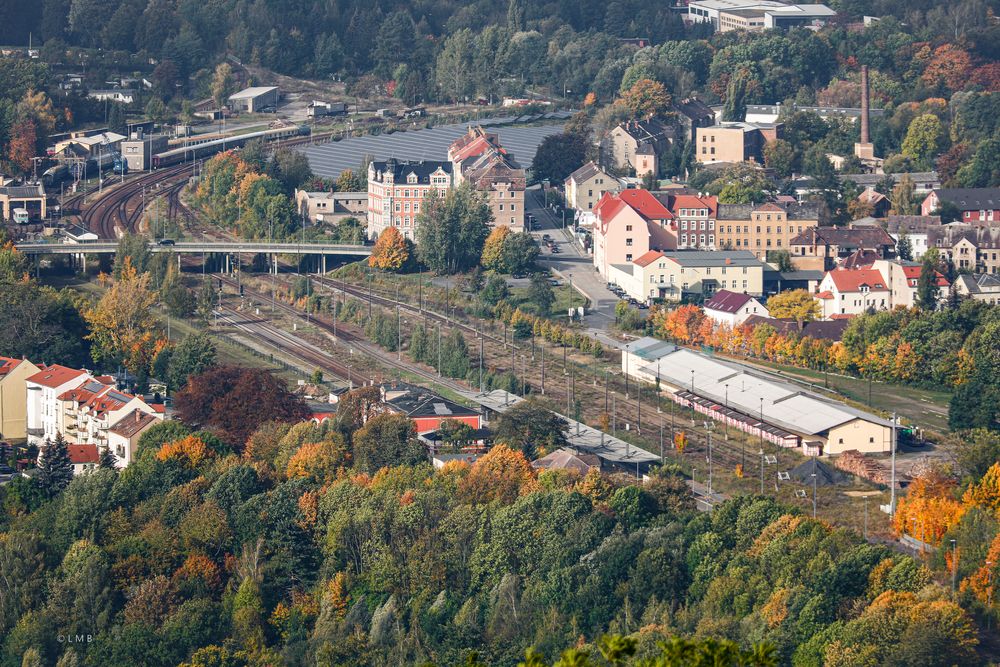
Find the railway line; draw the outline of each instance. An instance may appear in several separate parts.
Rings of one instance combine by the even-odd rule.
[[[332,337],[335,343],[344,343],[352,350],[364,355],[385,366],[417,376],[429,382],[444,386],[455,391],[469,391],[469,387],[454,380],[442,377],[419,366],[396,358],[374,344],[369,342],[351,326],[339,322],[335,324],[324,316],[310,315],[308,321]],[[296,350],[289,340],[304,343],[296,337],[279,329],[265,320],[257,319],[255,326],[260,330],[272,330],[268,340],[272,347],[296,355]],[[329,353],[319,350],[327,364],[339,364],[340,368],[336,370],[331,366],[329,370],[342,379],[350,381],[352,370],[339,362]],[[274,309],[298,319],[305,319],[305,314],[293,306],[274,300]],[[249,289],[244,284],[243,288],[244,296],[259,304],[265,304],[271,299],[267,296]],[[221,280],[223,284],[239,289],[240,283],[222,274],[213,274],[214,279]],[[306,343],[311,348],[320,349]]]

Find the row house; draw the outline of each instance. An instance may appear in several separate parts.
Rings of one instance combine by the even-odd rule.
[[[451,163],[456,186],[468,180],[476,190],[485,194],[495,225],[505,225],[516,231],[524,231],[526,178],[525,171],[501,145],[497,134],[486,132],[481,126],[469,127],[468,132],[454,141],[449,147],[448,158]]]
[[[898,245],[901,238],[906,237],[911,245],[912,259],[920,259],[930,246],[928,246],[929,234],[942,228],[942,221],[940,216],[906,215],[890,214],[885,219],[885,229]]]
[[[594,162],[590,161],[572,173],[564,182],[564,193],[567,206],[578,211],[592,211],[594,207],[606,193],[619,193],[624,187],[623,182],[603,169]]]
[[[758,296],[763,295],[766,265],[750,253],[741,251],[704,251],[684,250],[664,251],[652,250],[639,257],[633,262],[614,264],[609,267],[608,279],[621,287],[631,298],[648,303],[655,301],[679,301],[685,298],[697,300],[710,297],[721,289]]]
[[[685,249],[716,249],[716,221],[718,210],[718,202],[715,196],[699,194],[695,195],[656,195],[659,200],[674,214],[678,233],[678,248]]]
[[[677,226],[673,213],[665,207],[661,201],[648,191],[639,189],[628,189],[616,194],[606,193],[594,208],[596,219],[593,230],[594,250],[593,258],[594,264],[600,274],[607,278],[610,266],[614,264],[628,264],[651,250],[675,250],[677,246]]]
[[[878,225],[851,225],[847,227],[808,227],[789,242],[789,250],[796,268],[803,270],[830,270],[842,260],[859,251],[865,251],[883,259],[891,256],[895,248],[895,241],[884,228]]]
[[[370,238],[375,239],[389,226],[395,227],[407,238],[413,239],[418,215],[428,193],[434,191],[443,194],[452,187],[453,163],[446,161],[401,161],[390,159],[385,161],[373,161],[368,166],[368,193],[367,202],[368,220],[367,231]]]
[[[987,223],[1000,222],[1000,188],[940,188],[931,190],[921,204],[921,215],[930,215],[936,212],[945,201],[957,207],[961,215],[961,222],[968,223]]]
[[[957,276],[955,284],[957,293],[963,297],[985,302],[991,305],[1000,305],[1000,275],[985,274],[965,274]]]
[[[819,226],[819,206],[811,203],[769,202],[760,205],[744,204],[719,204],[717,218],[717,247],[753,252],[759,259],[767,259],[767,252],[789,249],[794,238],[809,228]]]

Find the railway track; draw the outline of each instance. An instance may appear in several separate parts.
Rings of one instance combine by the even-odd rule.
[[[324,316],[310,315],[308,321],[332,337],[335,343],[343,343],[353,350],[385,366],[417,376],[429,382],[444,386],[455,391],[467,392],[471,389],[466,385],[445,377],[440,377],[434,372],[428,371],[418,365],[398,359],[394,353],[387,352],[367,340],[351,326],[340,322],[336,324]],[[294,346],[276,339],[293,340],[319,350],[315,347],[263,320],[259,320],[256,326],[261,329],[268,328],[282,334],[278,336],[272,333],[269,341],[273,347],[292,354],[297,354]],[[305,314],[292,306],[276,300],[272,302],[276,310],[301,320],[305,320]],[[243,285],[244,296],[263,306],[271,300],[268,296],[249,289]],[[231,287],[239,288],[239,282],[220,274],[213,274],[213,278]],[[340,371],[332,371],[339,377],[348,381],[350,372],[346,365],[340,364]],[[327,363],[340,363],[330,353],[320,350]]]

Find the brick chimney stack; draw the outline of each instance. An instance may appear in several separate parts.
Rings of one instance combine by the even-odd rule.
[[[870,143],[869,122],[869,114],[870,104],[869,89],[868,66],[864,64],[861,69],[861,132],[860,143],[865,144]]]

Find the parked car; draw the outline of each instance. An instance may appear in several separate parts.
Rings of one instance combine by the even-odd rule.
[[[165,246],[174,246],[177,242],[173,239],[162,239],[158,241],[158,245]]]

